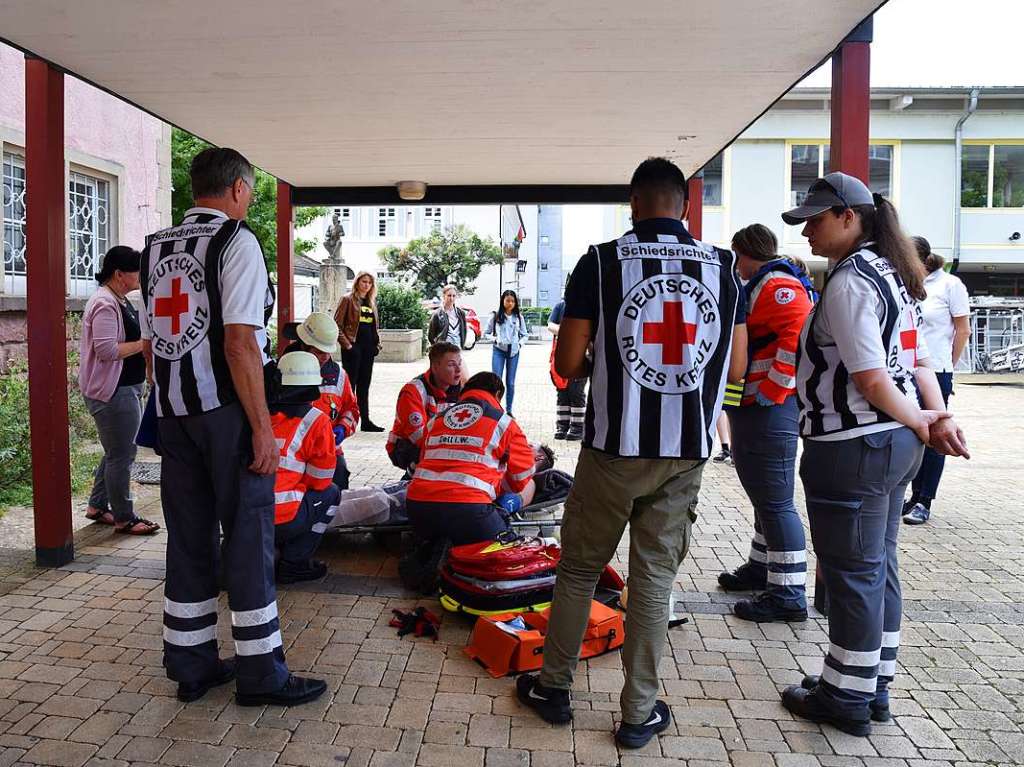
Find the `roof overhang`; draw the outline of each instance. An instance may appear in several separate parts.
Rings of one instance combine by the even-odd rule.
[[[655,154],[670,157],[688,174],[696,171],[833,51],[849,32],[881,6],[880,0],[639,0],[565,0],[545,4],[515,0],[446,0],[416,3],[307,0],[300,4],[246,0],[163,0],[0,0],[6,41],[215,144],[236,147],[260,167],[294,186],[296,202],[347,203],[397,201],[393,184],[404,179],[428,183],[427,202],[604,202],[624,199],[624,183],[639,160]]]

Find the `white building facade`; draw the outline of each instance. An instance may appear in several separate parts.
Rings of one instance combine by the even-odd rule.
[[[870,187],[894,201],[907,233],[924,236],[949,262],[958,249],[958,272],[973,295],[1024,296],[1024,87],[979,89],[976,111],[963,122],[961,158],[955,155],[955,125],[968,111],[972,88],[873,89],[870,134]],[[784,226],[779,212],[798,204],[814,179],[829,171],[829,89],[797,89],[783,98],[704,169],[703,239],[728,248],[733,232],[749,224],[762,223],[776,231],[782,253],[804,257],[815,271],[824,271],[824,260],[811,256],[798,227]],[[517,273],[513,264],[485,268],[473,292],[461,301],[482,313],[493,311],[502,288],[516,288],[524,305],[554,306],[572,269],[589,244],[616,237],[630,227],[629,206],[559,206],[557,213],[547,206],[521,205],[526,235],[518,254],[527,271]],[[499,241],[499,206],[407,207],[342,208],[345,262],[355,271],[368,270],[385,280],[391,278],[376,254],[382,247],[403,244],[436,228],[461,225]],[[325,217],[296,235],[320,241],[329,221]],[[957,214],[961,222],[959,244],[954,240]],[[957,162],[962,168],[961,190],[956,187]]]

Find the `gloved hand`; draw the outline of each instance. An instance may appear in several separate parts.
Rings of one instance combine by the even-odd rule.
[[[509,516],[514,516],[521,509],[523,504],[521,495],[514,493],[505,493],[496,499],[496,504],[505,510]]]
[[[347,434],[343,426],[334,426],[333,429],[334,437],[336,446],[341,444],[344,439],[346,438]]]
[[[779,403],[777,403],[771,400],[762,394],[759,389],[756,394],[756,401],[758,405],[767,407],[774,406]]]

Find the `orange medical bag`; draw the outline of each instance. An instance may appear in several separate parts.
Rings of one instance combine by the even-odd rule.
[[[470,643],[464,650],[467,655],[478,662],[495,678],[538,669],[543,665],[543,647],[548,624],[549,613],[549,609],[540,612],[512,613],[480,616],[475,624]],[[580,654],[580,658],[590,658],[621,647],[624,641],[623,614],[596,601],[591,602],[590,615]],[[508,624],[518,618],[525,624],[526,629],[516,629]]]

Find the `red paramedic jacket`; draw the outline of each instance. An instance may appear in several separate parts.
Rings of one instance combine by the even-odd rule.
[[[396,406],[396,416],[386,444],[388,455],[392,455],[399,440],[405,440],[412,443],[418,448],[422,448],[424,438],[428,422],[451,405],[447,400],[445,390],[435,386],[429,370],[403,386],[399,394]]]
[[[271,413],[272,428],[280,451],[280,459],[275,481],[275,524],[284,524],[294,519],[307,489],[324,490],[331,484],[337,461],[333,434],[329,418],[317,407],[311,407],[303,417],[295,417],[279,412]]]
[[[777,405],[783,403],[787,397],[795,393],[796,355],[800,334],[805,321],[813,306],[812,299],[803,283],[789,269],[787,264],[776,261],[768,264],[746,285],[748,346],[750,360],[746,376],[741,407],[757,403],[757,394]]]
[[[503,477],[513,493],[521,491],[534,474],[535,458],[526,438],[514,419],[504,412],[494,397],[480,389],[462,393],[459,402],[431,420],[426,433],[423,453],[407,492],[407,498],[414,501],[457,503],[491,503],[500,492]]]
[[[352,436],[356,430],[360,416],[359,407],[348,376],[336,361],[330,360],[321,367],[323,381],[320,387],[321,396],[312,405],[326,414],[330,421],[332,427],[343,426],[347,438]],[[336,448],[337,455],[343,455],[342,445],[338,444]]]

